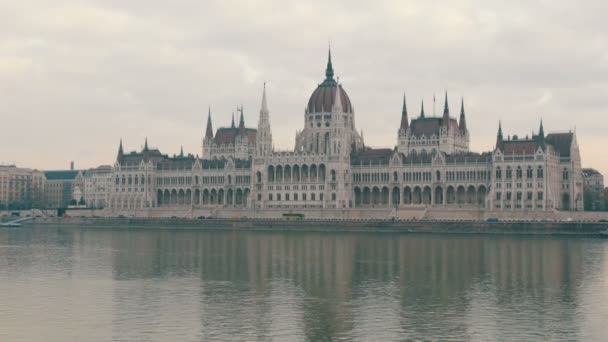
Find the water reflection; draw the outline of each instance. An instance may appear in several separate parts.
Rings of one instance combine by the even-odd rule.
[[[112,302],[108,315],[112,338],[159,340],[170,339],[193,340],[364,340],[443,339],[507,340],[600,338],[607,332],[602,323],[608,316],[608,299],[604,259],[606,244],[600,240],[531,237],[286,233],[207,232],[152,230],[33,229],[0,234],[0,245],[30,246],[25,255],[12,249],[0,248],[1,276],[11,277],[41,263],[50,267],[49,273],[78,274],[72,280],[86,283],[87,276],[109,280],[108,286],[99,290],[98,295]],[[95,272],[81,271],[95,263]],[[12,286],[9,279],[2,287]]]

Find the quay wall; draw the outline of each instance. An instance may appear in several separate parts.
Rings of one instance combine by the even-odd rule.
[[[531,222],[511,221],[495,222],[473,221],[442,221],[416,220],[398,221],[369,219],[348,220],[326,219],[294,221],[279,219],[207,219],[165,218],[103,218],[81,217],[59,218],[43,217],[34,219],[27,225],[68,226],[74,226],[116,229],[178,229],[248,231],[295,231],[318,232],[371,232],[416,233],[491,234],[524,234],[600,236],[600,233],[608,230],[608,223],[600,222]]]

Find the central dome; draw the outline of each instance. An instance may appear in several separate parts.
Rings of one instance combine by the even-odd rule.
[[[334,104],[338,85],[335,79],[333,78],[334,74],[331,59],[331,50],[328,56],[328,61],[325,74],[326,78],[315,90],[312,94],[308,102],[308,113],[324,113],[331,112]],[[339,87],[340,93],[340,97],[343,111],[346,113],[353,113],[352,105],[348,96],[341,85]]]

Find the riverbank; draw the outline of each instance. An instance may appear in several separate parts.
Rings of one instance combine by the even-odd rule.
[[[608,223],[602,222],[545,222],[511,221],[488,222],[480,221],[415,220],[341,220],[329,219],[307,220],[257,219],[201,219],[167,218],[57,218],[41,217],[31,221],[26,225],[59,225],[114,229],[173,229],[269,231],[300,231],[323,232],[374,232],[407,233],[466,234],[515,234],[599,236],[608,229]]]

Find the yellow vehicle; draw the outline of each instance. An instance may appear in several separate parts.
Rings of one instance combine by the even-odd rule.
[[[287,220],[303,220],[304,218],[304,214],[298,213],[286,213],[282,214],[283,218]]]

